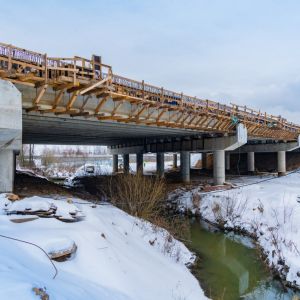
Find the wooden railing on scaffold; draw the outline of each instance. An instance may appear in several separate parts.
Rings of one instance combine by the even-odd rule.
[[[214,101],[201,99],[148,84],[143,81],[137,81],[114,74],[110,65],[103,64],[100,56],[94,55],[89,59],[76,56],[71,58],[49,57],[45,54],[35,52],[6,44],[0,42],[0,78],[14,82],[34,87],[51,86],[55,89],[66,86],[70,90],[82,90],[81,94],[103,94],[103,90],[115,97],[124,97],[124,99],[136,99],[148,103],[153,103],[161,108],[172,110],[177,109],[178,111],[191,110],[195,113],[211,115],[218,119],[226,119],[226,122],[231,121],[230,125],[241,122],[245,124],[250,132],[257,136],[274,136],[275,130],[288,133],[284,138],[293,139],[297,137],[300,132],[300,126],[290,122],[280,116],[275,116],[248,108],[249,107],[232,104],[227,106]],[[224,131],[228,130],[233,127],[228,125],[224,127]],[[276,137],[281,137],[277,132]]]

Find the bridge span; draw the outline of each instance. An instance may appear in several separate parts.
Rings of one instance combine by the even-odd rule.
[[[118,154],[124,155],[124,168],[128,171],[129,153],[137,153],[137,167],[142,170],[142,154],[148,152],[157,153],[157,168],[159,175],[163,177],[164,152],[181,152],[181,171],[183,181],[189,182],[189,152],[214,153],[214,172],[215,184],[223,184],[225,180],[225,162],[228,162],[230,153],[241,147],[242,151],[249,153],[249,170],[254,169],[254,152],[263,151],[278,152],[278,170],[280,174],[285,172],[285,151],[292,151],[299,147],[299,138],[300,126],[288,121],[280,116],[275,116],[243,106],[235,105],[226,105],[213,101],[190,96],[114,74],[111,66],[103,63],[100,56],[94,55],[89,59],[76,56],[68,58],[54,57],[6,44],[0,43],[0,107],[1,111],[0,126],[0,192],[13,190],[14,154],[18,152],[22,143],[55,144],[108,145],[114,157],[114,168],[116,172]]]

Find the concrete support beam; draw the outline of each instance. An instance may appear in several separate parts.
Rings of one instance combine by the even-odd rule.
[[[1,151],[0,152],[0,192],[12,192],[13,190],[14,183],[15,167],[15,155],[13,150],[3,150]]]
[[[184,183],[189,183],[190,181],[190,152],[188,151],[182,151],[180,154],[180,164],[181,178]]]
[[[202,156],[202,169],[206,169],[207,167],[207,153],[203,153],[201,154]]]
[[[231,153],[227,152],[225,154],[225,167],[226,171],[229,171],[230,169],[230,154]]]
[[[173,167],[175,170],[178,166],[177,161],[177,153],[174,153],[173,156]]]
[[[255,170],[255,152],[248,152],[247,155],[247,161],[248,173],[250,174],[254,174]]]
[[[151,141],[150,139],[147,140],[129,141],[126,143],[119,145],[111,146],[110,151],[111,154],[137,153],[144,153],[151,152],[155,153],[162,152],[180,152],[185,151],[192,152],[212,152],[218,150],[232,151],[243,145],[247,143],[247,131],[246,127],[242,124],[238,124],[236,130],[236,134],[234,135],[218,137],[207,137],[203,138],[199,137],[195,138],[182,137],[177,139],[173,139],[167,140],[168,139],[155,140]]]
[[[130,170],[129,163],[129,154],[123,154],[123,167],[124,173],[129,173],[129,168]]]
[[[113,173],[117,173],[118,171],[118,155],[116,154],[114,154],[112,158],[112,171]]]
[[[204,139],[204,143],[203,150],[212,151],[219,150],[232,151],[238,148],[247,143],[247,128],[242,124],[238,124],[237,127],[236,131],[236,135],[232,136],[227,136],[212,138],[208,138]]]
[[[247,144],[239,148],[235,153],[246,153],[251,152],[262,153],[271,152],[288,151],[292,151],[297,149],[300,148],[300,139],[298,136],[298,140],[294,142],[289,142],[283,143],[285,142],[271,143],[250,144]]]
[[[225,151],[223,150],[217,150],[213,152],[213,160],[214,164],[213,168],[214,180],[214,185],[223,185],[225,181]]]
[[[164,153],[158,153],[156,154],[157,164],[157,175],[161,178],[165,177],[164,176]],[[176,157],[177,159],[177,156]]]
[[[286,152],[284,151],[278,151],[277,154],[277,166],[278,176],[282,176],[286,174]]]
[[[137,167],[136,171],[142,173],[143,175],[143,154],[141,153],[137,153],[136,156],[136,169]]]

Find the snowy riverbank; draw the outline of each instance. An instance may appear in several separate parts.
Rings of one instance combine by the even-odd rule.
[[[0,234],[36,243],[47,251],[52,251],[67,247],[74,242],[77,246],[77,252],[68,260],[64,262],[54,262],[58,270],[58,275],[53,279],[54,270],[46,256],[42,251],[33,246],[6,239],[1,238],[0,261],[0,299],[17,299],[30,300],[39,299],[31,289],[36,288],[44,288],[51,299],[68,300],[98,299],[105,300],[123,299],[138,300],[171,300],[182,299],[193,300],[206,299],[198,282],[189,271],[185,264],[193,262],[194,258],[190,251],[180,242],[175,240],[164,230],[156,229],[150,224],[130,216],[124,212],[110,205],[103,205],[95,206],[78,199],[69,204],[66,200],[55,200],[48,198],[33,197],[11,203],[2,193],[0,199]],[[11,219],[22,218],[18,215],[6,215],[24,209],[28,211],[51,211],[51,218],[38,218],[32,221],[21,223],[13,223]],[[80,221],[67,223],[60,220],[79,215]]]
[[[209,193],[201,193],[199,189],[194,189],[190,191],[182,192],[179,198],[179,206],[181,210],[189,210],[194,213],[200,213],[203,218],[211,222],[216,223],[227,228],[247,231],[250,235],[254,236],[266,255],[267,262],[271,268],[275,268],[281,276],[288,284],[300,288],[300,282],[300,183],[300,173],[294,173],[287,176],[273,179],[235,189],[225,191]],[[242,182],[247,185],[247,178]],[[248,181],[253,183],[253,178]],[[257,181],[261,180],[256,178]]]

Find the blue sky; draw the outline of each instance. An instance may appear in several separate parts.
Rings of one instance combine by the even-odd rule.
[[[282,0],[190,0],[182,1],[160,0],[143,1],[133,0],[97,0],[62,0],[58,1],[20,0],[8,1],[0,0],[0,41],[48,54],[52,56],[69,56],[77,55],[89,57],[94,53],[102,56],[105,63],[112,65],[115,73],[140,80],[144,80],[153,84],[191,95],[227,103],[238,103],[287,117],[292,121],[300,123],[300,41],[299,37],[300,21],[300,1]]]

